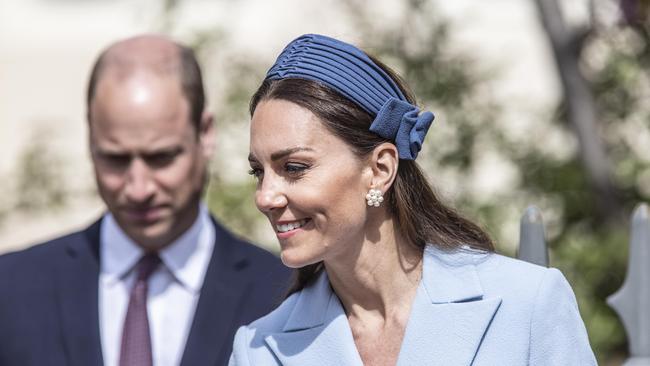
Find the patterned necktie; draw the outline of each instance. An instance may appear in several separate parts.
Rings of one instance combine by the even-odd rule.
[[[120,359],[119,366],[153,366],[151,342],[147,312],[147,301],[148,279],[160,263],[159,257],[155,254],[145,254],[136,265],[137,277],[130,294],[130,298],[123,328],[121,343]]]

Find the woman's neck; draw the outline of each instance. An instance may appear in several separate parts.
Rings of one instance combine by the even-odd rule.
[[[325,265],[331,285],[341,301],[349,318],[383,320],[407,317],[421,277],[422,269],[422,250],[406,242],[398,236],[391,219],[383,220],[374,227],[375,237],[380,238],[374,241],[366,237],[358,248],[354,248],[355,244],[351,243],[350,253],[342,253],[338,256],[325,261]]]

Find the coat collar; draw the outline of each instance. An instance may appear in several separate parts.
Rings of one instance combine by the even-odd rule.
[[[356,349],[346,314],[338,298],[331,289],[327,275],[324,271],[319,277],[316,282],[299,293],[296,303],[281,332],[275,333],[265,337],[265,341],[283,365],[289,366],[308,365],[336,366],[341,365],[359,366],[363,365]]]
[[[453,252],[445,252],[430,245],[424,249],[422,284],[431,303],[438,304],[469,301],[482,298],[483,294],[483,290],[476,269],[476,265],[487,258],[489,254],[475,251],[467,248],[461,248]]]
[[[452,253],[446,253],[429,246],[424,251],[422,280],[417,291],[398,360],[398,365],[429,364],[434,360],[445,365],[471,365],[485,333],[501,302],[500,298],[483,299],[483,291],[475,266],[489,255],[466,250]],[[331,288],[326,273],[322,273],[315,283],[301,291],[291,312],[281,332],[273,333],[265,337],[265,342],[282,364],[288,366],[311,364],[328,365],[362,365],[344,309]]]
[[[423,266],[423,278],[412,307],[412,312],[406,329],[402,346],[398,360],[398,366],[428,364],[434,359],[438,365],[461,366],[471,365],[480,347],[482,339],[501,303],[501,298],[484,298],[484,292],[476,268],[477,264],[487,259],[490,254],[482,253],[462,248],[454,253],[446,253],[429,246],[425,250]]]

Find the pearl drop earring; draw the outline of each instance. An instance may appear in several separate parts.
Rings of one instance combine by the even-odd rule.
[[[366,196],[366,198],[368,206],[370,206],[379,207],[380,205],[383,201],[383,195],[381,191],[376,189],[371,188]]]

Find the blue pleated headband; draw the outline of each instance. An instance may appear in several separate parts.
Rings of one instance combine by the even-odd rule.
[[[420,114],[420,109],[409,103],[395,82],[361,50],[351,45],[329,37],[313,34],[308,34],[299,37],[287,45],[267,74],[266,79],[298,78],[321,82],[339,92],[375,117],[370,127],[370,131],[395,142],[400,159],[414,160],[421,148],[425,136],[434,118],[433,114],[427,111]]]

